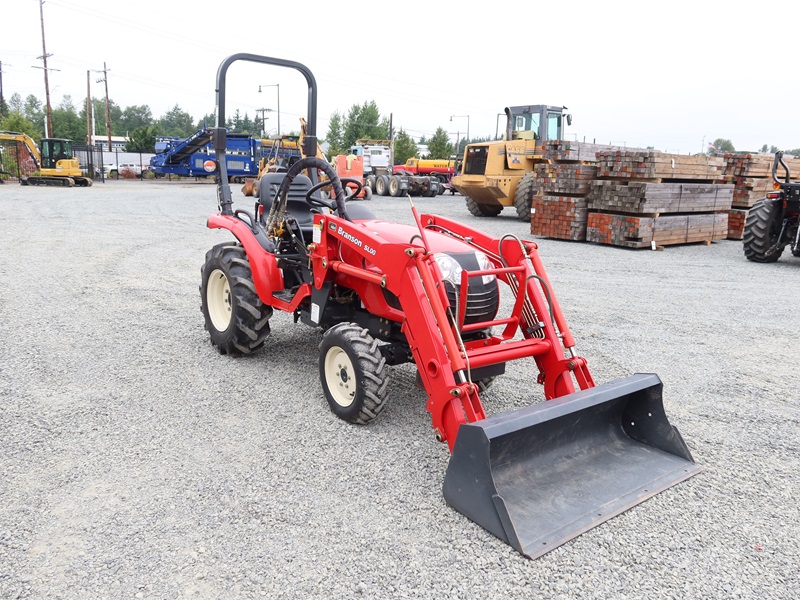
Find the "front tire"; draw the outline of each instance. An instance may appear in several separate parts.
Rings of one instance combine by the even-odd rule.
[[[388,371],[385,359],[380,351],[378,342],[366,330],[353,323],[341,323],[326,331],[319,347],[319,366],[320,378],[324,393],[332,412],[338,417],[350,423],[366,424],[375,419],[384,407],[387,396],[388,382]]]
[[[777,261],[783,252],[785,244],[776,247],[782,224],[780,199],[770,199],[764,198],[751,207],[746,218],[743,234],[743,247],[745,256],[749,261],[764,263],[769,263]]]
[[[519,182],[516,189],[514,199],[514,205],[518,216],[522,221],[530,222],[531,218],[532,200],[537,188],[536,183],[536,176],[534,172],[529,172],[524,175]]]
[[[256,292],[251,269],[246,253],[239,244],[223,243],[215,246],[206,253],[206,261],[201,270],[201,309],[212,344],[218,348],[220,354],[241,355],[250,354],[262,346],[270,331],[269,320],[272,315],[272,308],[262,302]]]
[[[479,204],[473,198],[466,196],[465,198],[467,207],[469,211],[473,216],[482,217],[494,217],[500,214],[503,208],[500,204],[495,205]]]

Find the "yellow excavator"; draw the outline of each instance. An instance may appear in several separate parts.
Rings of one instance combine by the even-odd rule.
[[[92,179],[83,175],[78,159],[74,157],[70,140],[58,138],[42,138],[38,147],[32,138],[26,134],[16,132],[0,131],[0,140],[16,141],[20,145],[24,146],[35,164],[37,174],[27,175],[22,175],[20,181],[22,185],[41,185],[71,187],[75,186],[86,187],[93,185]]]

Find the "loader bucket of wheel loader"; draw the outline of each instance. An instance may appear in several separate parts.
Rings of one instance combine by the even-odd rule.
[[[528,557],[536,558],[654,495],[700,471],[678,431],[668,421],[662,404],[662,383],[655,374],[638,374],[630,377],[517,410],[492,416],[460,427],[444,481],[443,492],[448,504]]]

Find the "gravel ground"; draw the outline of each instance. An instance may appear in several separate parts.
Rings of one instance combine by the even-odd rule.
[[[440,492],[449,452],[436,442],[410,365],[392,367],[392,394],[382,417],[366,428],[345,424],[328,411],[317,376],[318,333],[276,312],[266,348],[247,358],[221,357],[208,342],[199,307],[199,270],[207,249],[230,235],[205,228],[206,217],[216,209],[215,189],[210,184],[113,181],[86,189],[1,187],[0,332],[4,341],[0,369],[0,598],[532,598],[796,598],[800,596],[800,452],[798,448],[798,326],[795,294],[800,290],[800,260],[787,255],[772,266],[748,263],[737,241],[637,251],[539,238],[540,252],[579,347],[598,383],[640,372],[656,372],[665,383],[665,408],[704,471],[535,561],[528,560],[447,506]],[[483,399],[490,414],[542,400],[529,363],[514,363]],[[457,218],[495,234],[513,233],[530,238],[527,227],[507,210],[495,220],[470,217],[460,196],[416,200],[419,209]],[[407,201],[377,197],[369,205],[382,219],[411,222]],[[237,207],[250,206],[236,186]]]

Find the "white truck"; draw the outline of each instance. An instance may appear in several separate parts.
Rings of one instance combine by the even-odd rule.
[[[392,196],[397,197],[405,195],[432,197],[442,193],[445,188],[437,177],[413,175],[404,170],[403,166],[393,167],[393,145],[391,140],[359,139],[349,150],[350,154],[364,157],[364,185],[371,188],[374,193],[380,196]]]
[[[103,171],[106,177],[119,178],[121,173],[124,171],[130,171],[137,177],[142,177],[142,168],[138,163],[126,162],[128,163],[110,164],[105,164],[103,167]]]

